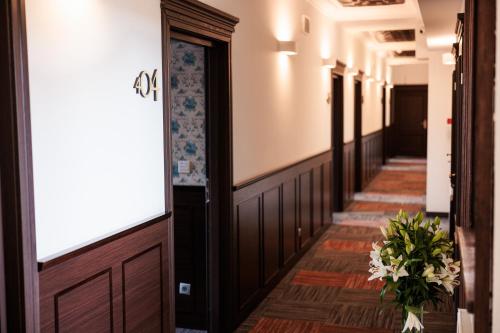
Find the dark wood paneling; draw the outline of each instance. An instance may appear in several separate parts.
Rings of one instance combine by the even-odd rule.
[[[355,191],[355,145],[354,141],[344,144],[344,204],[344,208],[352,201]]]
[[[162,261],[161,244],[160,244],[129,259],[122,264],[123,282],[123,298],[124,332],[161,332],[162,328],[162,309],[163,305],[162,298]]]
[[[237,267],[237,280],[238,308],[243,309],[256,295],[259,290],[261,284],[260,277],[261,273],[260,232],[260,223],[261,207],[260,196],[256,196],[240,203],[236,207],[237,212],[236,221]]]
[[[400,30],[392,30],[378,31],[374,32],[375,38],[379,43],[388,42],[396,42],[415,41],[415,30],[413,29],[404,29]]]
[[[345,7],[358,7],[377,6],[394,5],[398,4],[402,4],[406,1],[404,0],[339,0],[340,3]]]
[[[323,224],[323,213],[322,206],[323,204],[322,199],[323,187],[322,189],[323,183],[323,170],[322,165],[313,168],[313,182],[312,191],[313,195],[312,200],[312,226],[313,230],[312,231],[313,235],[320,231]]]
[[[283,240],[283,263],[286,265],[294,258],[297,252],[297,209],[296,204],[297,200],[296,195],[296,181],[294,177],[293,179],[283,183],[283,195],[282,199],[283,201],[282,205],[283,213],[283,230],[282,234]]]
[[[111,332],[113,327],[113,317],[112,294],[111,286],[112,286],[111,270],[109,269],[86,280],[81,283],[62,291],[55,296],[55,316],[56,320],[55,327],[55,332]],[[92,294],[91,298],[87,297]]]
[[[206,226],[205,187],[195,186],[174,186],[173,192],[174,208],[175,269],[176,320],[178,327],[197,329],[207,329],[206,288],[207,279],[206,272]],[[191,284],[190,295],[179,294],[179,286],[181,282]]]
[[[171,332],[174,324],[169,315],[172,309],[171,299],[173,291],[170,285],[173,273],[170,269],[169,256],[169,242],[172,231],[172,223],[169,218],[151,225],[147,224],[144,228],[72,257],[42,270],[39,274],[40,288],[41,332],[106,332],[113,331],[136,332],[154,331]]]
[[[312,200],[311,195],[312,187],[311,183],[312,171],[307,171],[309,172],[304,173],[299,176],[299,194],[300,228],[300,246],[304,247],[310,239],[312,234],[311,220],[312,214]]]
[[[362,141],[362,180],[363,188],[367,185],[380,170],[382,165],[382,131],[377,131],[370,134],[363,136]]]
[[[331,222],[331,192],[330,181],[332,152],[328,151],[308,159],[238,185],[234,192],[233,257],[232,261],[233,265],[231,285],[234,290],[232,294],[232,330],[236,327],[258,304],[293,266],[300,257],[305,253]],[[298,238],[298,228],[302,228],[302,243]]]
[[[262,225],[263,237],[263,264],[264,282],[265,284],[269,283],[274,276],[279,272],[280,264],[280,201],[281,189],[278,187],[267,191],[262,194],[263,210],[263,221]]]
[[[330,224],[332,221],[332,211],[331,202],[332,204],[331,198],[332,188],[331,190],[332,184],[331,180],[332,170],[332,162],[327,162],[322,165],[323,173],[323,183],[322,181],[323,188],[323,192],[322,199],[323,203],[322,207],[323,211],[323,224],[326,225]]]

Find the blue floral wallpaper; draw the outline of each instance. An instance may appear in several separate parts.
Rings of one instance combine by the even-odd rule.
[[[205,51],[204,47],[175,40],[171,40],[172,58],[170,64],[172,100],[172,122],[171,126],[172,132],[173,170],[173,185],[206,186],[206,135],[205,102],[206,98],[205,91]],[[178,164],[180,160],[190,161],[191,168],[190,173],[178,173]]]

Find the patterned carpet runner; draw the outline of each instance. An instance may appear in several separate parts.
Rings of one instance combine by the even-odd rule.
[[[378,226],[384,224],[387,218],[402,208],[413,212],[424,209],[425,195],[425,160],[411,160],[399,159],[390,161],[387,168],[382,170],[367,187],[364,194],[369,194],[370,200],[356,200],[349,205],[346,212],[334,216],[334,223],[308,252],[239,328],[235,332],[310,333],[392,333],[401,332],[401,315],[389,303],[380,304],[379,291],[382,286],[380,281],[368,281],[368,265],[371,242],[381,238]],[[431,305],[425,309],[431,312],[424,316],[425,333],[455,333],[455,316],[451,298],[447,298],[436,310]],[[384,202],[384,195],[390,195],[390,202]],[[399,203],[396,196],[401,196]],[[391,166],[398,167],[394,171]],[[422,168],[415,170],[415,166]]]

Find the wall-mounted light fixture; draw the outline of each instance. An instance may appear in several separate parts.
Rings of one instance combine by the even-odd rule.
[[[358,75],[359,73],[358,69],[354,67],[351,67],[347,68],[347,74],[350,75]]]
[[[278,51],[282,54],[288,55],[289,56],[293,56],[298,54],[296,42],[294,41],[278,41]]]
[[[332,69],[336,67],[337,61],[335,58],[331,57],[330,58],[324,59],[322,59],[322,65],[323,67]]]

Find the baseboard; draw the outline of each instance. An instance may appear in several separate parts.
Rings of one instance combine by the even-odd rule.
[[[447,212],[432,212],[426,211],[425,213],[426,217],[433,218],[437,217],[442,218],[447,218],[449,217],[449,213]]]

